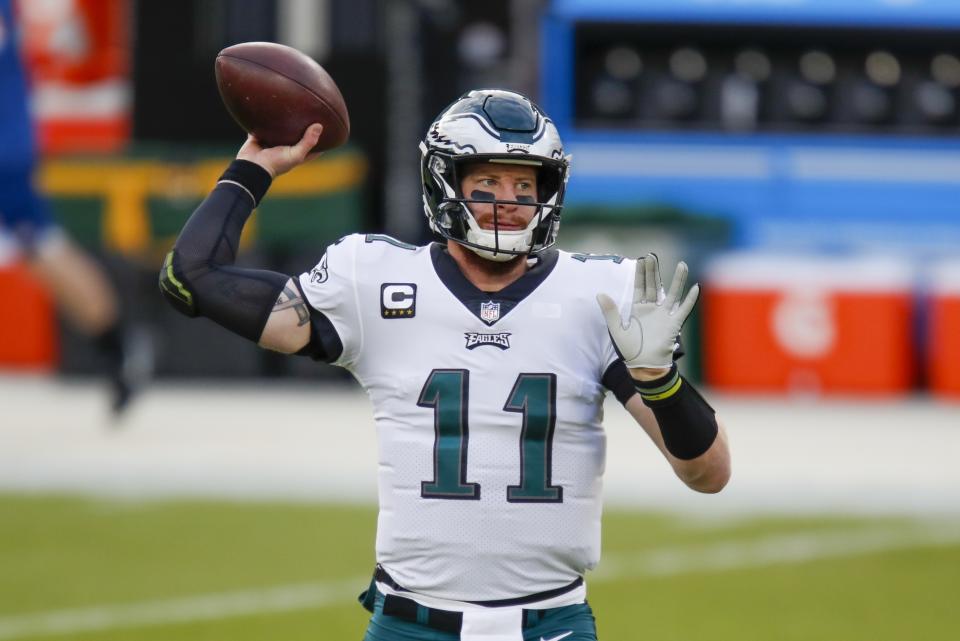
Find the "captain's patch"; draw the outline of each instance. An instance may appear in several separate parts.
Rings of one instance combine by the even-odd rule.
[[[401,318],[411,318],[415,316],[416,308],[416,297],[417,285],[413,283],[383,283],[381,287],[381,317],[386,319]]]

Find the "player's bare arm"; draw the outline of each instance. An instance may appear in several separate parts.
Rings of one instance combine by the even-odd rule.
[[[725,487],[731,475],[731,462],[726,433],[720,417],[716,417],[717,433],[706,451],[695,458],[686,460],[674,456],[666,447],[661,429],[652,409],[644,404],[640,394],[636,394],[624,406],[667,459],[675,473],[688,487],[699,492],[708,493],[717,493]]]
[[[306,302],[291,278],[284,287],[273,308],[258,342],[261,347],[282,353],[291,354],[295,353],[308,344],[310,337],[310,315]]]
[[[611,336],[635,383],[636,393],[624,405],[661,450],[680,479],[694,490],[711,493],[721,491],[730,477],[730,456],[725,433],[714,411],[693,386],[680,375],[674,362],[674,354],[678,347],[677,338],[684,322],[692,311],[699,294],[699,285],[694,285],[684,296],[684,290],[688,269],[684,262],[678,264],[669,292],[665,292],[661,282],[658,259],[653,253],[637,261],[634,292],[628,323],[624,325],[618,308],[611,297],[601,294],[597,297]]]
[[[316,124],[308,128],[296,145],[263,148],[252,135],[248,137],[234,162],[223,175],[214,190],[195,212],[184,228],[166,259],[160,275],[161,290],[174,307],[188,316],[204,316],[263,347],[285,353],[297,353],[310,345],[310,312],[295,280],[287,275],[269,271],[239,268],[234,265],[241,231],[250,214],[265,194],[273,178],[287,172],[316,155],[310,153],[322,131],[322,125]]]

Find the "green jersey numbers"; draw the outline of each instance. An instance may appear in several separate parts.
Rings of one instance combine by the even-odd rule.
[[[428,498],[479,500],[481,484],[467,481],[468,472],[469,412],[469,370],[434,369],[430,374],[421,392],[417,406],[433,409],[435,434],[432,481],[421,482],[421,497]],[[522,415],[520,435],[520,466],[518,484],[507,487],[507,501],[512,502],[563,502],[563,487],[552,485],[552,444],[556,421],[556,375],[549,373],[521,373],[517,379],[502,410]]]
[[[441,370],[432,371],[421,392],[417,405],[421,407],[433,408],[435,433],[434,454],[434,477],[431,482],[421,482],[421,495],[425,498],[480,499],[480,484],[466,482],[467,466],[467,449],[469,432],[467,407],[468,403],[469,374],[467,370]]]
[[[552,460],[552,443],[556,420],[556,374],[519,374],[504,411],[522,413],[523,419],[520,443],[520,484],[507,487],[507,499],[511,502],[562,502],[562,487],[551,485]]]

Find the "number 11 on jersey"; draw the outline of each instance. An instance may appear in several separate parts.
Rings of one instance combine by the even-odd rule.
[[[469,402],[469,371],[462,369],[435,369],[430,374],[421,392],[417,406],[434,409],[435,444],[433,462],[434,478],[421,483],[421,495],[425,498],[480,500],[480,483],[468,482]],[[519,484],[507,487],[507,501],[512,502],[563,502],[563,487],[552,485],[552,444],[556,421],[556,375],[551,373],[521,373],[517,379],[502,410],[522,414],[522,427],[519,440],[520,456]]]

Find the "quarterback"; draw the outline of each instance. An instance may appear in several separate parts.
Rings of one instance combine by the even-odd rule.
[[[583,577],[600,558],[601,483],[605,454],[601,403],[611,391],[664,454],[681,480],[699,492],[718,492],[727,482],[731,470],[725,434],[712,408],[677,371],[678,335],[700,292],[696,284],[685,293],[686,265],[680,262],[666,292],[653,253],[636,260],[613,255],[574,254],[554,249],[570,165],[552,120],[525,96],[504,90],[477,90],[460,97],[438,116],[421,145],[423,204],[428,224],[441,240],[419,248],[379,234],[347,236],[328,247],[314,269],[297,277],[233,266],[242,226],[275,177],[307,160],[323,126],[313,124],[295,146],[263,148],[251,136],[210,195],[190,218],[160,271],[160,288],[171,303],[189,316],[205,316],[266,348],[334,363],[349,370],[371,397],[379,441],[379,509],[374,577],[361,602],[373,613],[365,641],[537,641],[541,640],[596,641],[597,635]]]

